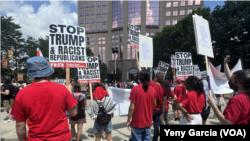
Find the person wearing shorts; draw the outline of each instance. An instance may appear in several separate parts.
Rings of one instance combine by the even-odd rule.
[[[181,120],[180,119],[180,111],[178,108],[177,110],[177,106],[181,99],[182,91],[183,93],[183,88],[181,84],[181,80],[179,79],[178,79],[175,81],[177,85],[174,90],[174,93],[177,98],[174,102],[173,107],[172,106],[174,113],[175,121]]]
[[[13,122],[14,120],[13,121],[13,116],[10,114],[14,103],[14,99],[11,96],[12,91],[11,90],[11,81],[10,79],[6,79],[4,84],[2,85],[3,91],[1,91],[1,93],[3,96],[3,105],[9,113],[9,118],[6,122],[5,120],[4,123]]]

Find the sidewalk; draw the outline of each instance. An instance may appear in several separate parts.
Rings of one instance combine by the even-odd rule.
[[[131,136],[131,131],[128,131],[126,128],[127,115],[122,117],[117,116],[113,118],[112,119],[113,128],[112,135],[113,141],[128,141]],[[4,120],[5,119],[7,115],[6,111],[0,113],[1,115],[1,141],[18,141],[15,128],[15,122],[7,123],[8,124],[3,124]],[[94,138],[88,137],[88,134],[93,132],[92,128],[93,128],[94,121],[90,119],[90,118],[87,113],[87,123],[83,125],[82,138],[80,138],[84,141],[94,141]],[[222,124],[212,116],[215,114],[211,113],[210,114],[206,124],[211,125],[215,125]],[[172,106],[170,106],[169,113],[170,124],[172,125],[176,125],[180,123],[175,121],[174,122],[174,117],[173,113]],[[152,139],[153,133],[153,127],[152,125],[151,137]],[[225,100],[226,104],[228,101],[228,100],[226,97]],[[222,106],[222,110],[224,110],[225,106]],[[87,102],[87,106],[89,104],[88,100]]]

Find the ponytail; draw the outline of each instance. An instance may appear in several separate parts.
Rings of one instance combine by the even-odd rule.
[[[171,86],[169,81],[167,80],[163,80],[161,85],[167,89],[168,96],[172,95],[171,94]]]
[[[201,80],[200,80],[195,76],[189,76],[186,80],[186,85],[187,85],[192,89],[198,93],[198,95],[202,95],[200,94],[204,93],[203,84]]]
[[[150,79],[150,75],[148,71],[143,70],[141,71],[140,71],[138,76],[143,86],[142,86],[144,90],[144,92],[147,92],[149,85]]]

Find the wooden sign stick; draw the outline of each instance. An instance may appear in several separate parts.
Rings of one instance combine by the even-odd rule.
[[[136,57],[138,63],[138,58],[137,49],[136,47]]]
[[[211,96],[211,89],[210,84],[209,73],[209,69],[207,56],[205,56],[206,65],[207,79],[209,91],[209,95]]]
[[[66,86],[69,86],[70,84],[70,68],[66,68]],[[72,92],[71,91],[71,93],[72,93]]]
[[[92,85],[93,84],[89,83],[89,87],[90,95],[90,102],[91,104],[93,99],[92,90]]]

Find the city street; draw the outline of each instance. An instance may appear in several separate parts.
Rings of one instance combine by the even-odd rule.
[[[117,116],[112,119],[113,127],[112,135],[113,141],[128,141],[131,135],[130,136],[130,131],[127,130],[126,127],[127,116],[123,116],[121,117]],[[5,117],[6,119],[7,114],[3,108],[1,108],[1,118],[1,141],[18,141],[15,129],[15,122],[7,123],[8,124],[3,124]],[[90,119],[90,118],[87,113],[87,123],[83,125],[82,140],[87,141],[93,141],[94,139],[95,138],[88,137],[88,134],[94,131],[92,129],[94,122],[94,121]],[[209,116],[207,123],[209,125],[215,125],[222,124],[212,116],[215,114],[211,113]],[[172,107],[170,105],[170,110],[169,114],[170,122],[171,125],[176,125],[180,123],[173,120],[174,118]],[[151,139],[153,135],[153,125],[152,127],[151,134]],[[225,102],[227,103],[228,102],[228,98],[225,98]],[[225,106],[222,106],[222,110],[224,110]],[[89,102],[90,101],[87,101],[87,106]]]

